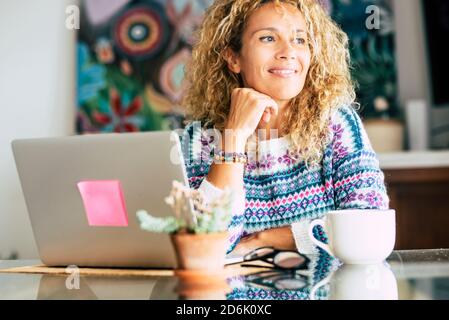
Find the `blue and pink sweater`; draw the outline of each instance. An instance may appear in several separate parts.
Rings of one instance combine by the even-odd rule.
[[[294,154],[289,136],[258,142],[258,159],[251,159],[245,164],[244,177],[245,198],[235,198],[233,205],[233,218],[229,227],[230,235],[230,244],[228,252],[232,251],[241,238],[251,233],[283,226],[291,226],[298,250],[303,253],[315,253],[315,248],[307,235],[308,224],[314,219],[324,217],[330,210],[357,209],[388,209],[389,201],[384,181],[384,176],[379,167],[377,156],[373,150],[358,114],[352,107],[343,107],[334,112],[329,122],[330,143],[325,149],[319,167],[307,167],[301,157]],[[215,146],[213,138],[198,126],[191,123],[186,128],[182,140],[184,156],[190,187],[202,189],[210,200],[219,195],[222,191],[214,186],[205,179],[213,160],[211,156]],[[321,230],[317,230],[316,234],[326,241],[326,234]]]

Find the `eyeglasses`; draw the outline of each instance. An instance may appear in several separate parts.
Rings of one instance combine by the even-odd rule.
[[[245,276],[245,282],[250,285],[264,289],[287,290],[297,290],[302,289],[307,286],[307,282],[305,277],[294,272],[288,272],[277,270],[270,271],[263,271],[248,275]]]
[[[310,261],[310,259],[296,251],[290,250],[280,250],[270,246],[266,246],[255,249],[247,254],[243,257],[243,261],[247,262],[260,260],[270,265],[271,266],[265,266],[249,264],[241,264],[242,267],[269,267],[274,269],[287,270],[294,270],[303,269],[307,268]]]

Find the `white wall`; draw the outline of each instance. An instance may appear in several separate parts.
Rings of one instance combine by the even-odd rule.
[[[407,101],[416,99],[421,100],[425,100],[430,107],[431,105],[431,98],[430,77],[426,45],[426,36],[424,30],[423,12],[421,6],[421,0],[393,0],[395,15],[396,43],[398,70],[399,94],[401,106],[404,106]],[[449,123],[449,107],[445,108],[435,108],[431,109],[431,124],[432,128],[438,127]],[[431,140],[432,146],[436,147],[449,146],[449,132],[435,137]]]
[[[398,74],[400,98],[401,106],[409,99],[420,99],[424,98],[426,101],[430,101],[428,81],[428,74],[427,65],[425,64],[426,58],[424,31],[424,26],[420,3],[420,0],[395,0],[394,2],[396,36],[396,45]]]
[[[0,254],[3,258],[15,250],[19,252],[21,258],[38,258],[37,252],[10,147],[11,140],[19,138],[71,135],[74,130],[75,72],[75,32],[65,28],[65,7],[77,1],[59,0],[0,0],[0,204]]]

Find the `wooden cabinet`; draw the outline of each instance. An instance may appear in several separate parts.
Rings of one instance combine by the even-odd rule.
[[[403,169],[383,169],[385,176],[388,193],[390,197],[390,207],[396,210],[397,236],[395,250],[410,249],[449,248],[449,167],[442,167],[440,168],[423,168],[415,169],[411,168]]]

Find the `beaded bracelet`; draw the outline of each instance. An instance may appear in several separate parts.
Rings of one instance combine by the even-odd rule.
[[[247,154],[245,153],[240,153],[232,152],[228,153],[223,151],[218,151],[214,156],[214,158],[215,162],[228,163],[241,163],[245,164],[247,161]]]

